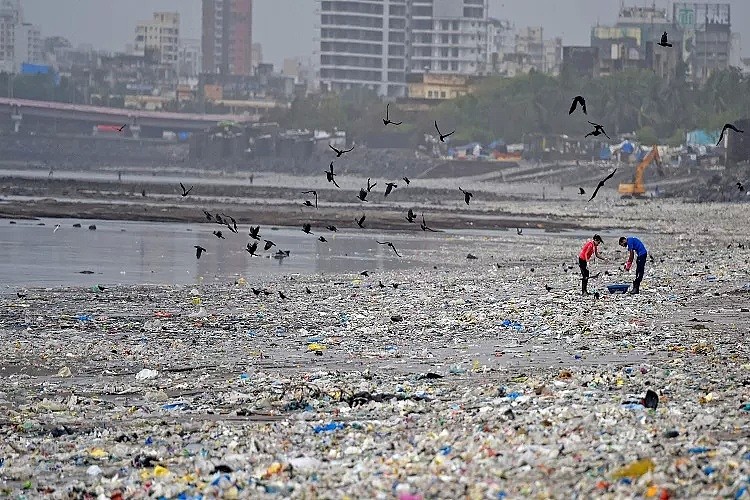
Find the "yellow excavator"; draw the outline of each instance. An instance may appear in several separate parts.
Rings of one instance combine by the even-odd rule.
[[[643,196],[645,193],[645,187],[643,181],[644,171],[652,162],[656,162],[658,166],[661,166],[661,159],[656,145],[654,145],[651,151],[639,164],[636,169],[635,174],[634,183],[621,183],[619,186],[618,191],[623,197],[630,196]]]

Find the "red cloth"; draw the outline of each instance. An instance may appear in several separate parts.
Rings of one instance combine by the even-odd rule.
[[[587,242],[583,247],[579,255],[579,258],[588,261],[591,259],[595,252],[595,245],[593,240]]]

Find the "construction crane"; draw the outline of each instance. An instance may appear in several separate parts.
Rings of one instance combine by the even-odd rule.
[[[639,164],[636,168],[635,175],[633,183],[622,183],[619,185],[618,192],[624,196],[641,196],[645,194],[645,187],[643,182],[643,178],[645,170],[652,162],[656,162],[658,166],[661,166],[661,159],[656,145],[654,145],[651,151]]]

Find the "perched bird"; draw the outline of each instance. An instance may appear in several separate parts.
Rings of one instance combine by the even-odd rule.
[[[180,185],[182,189],[182,193],[181,196],[184,197],[188,196],[192,190],[194,186],[191,186],[191,188],[186,190],[185,186],[180,182]]]
[[[260,240],[259,236],[258,236],[260,228],[260,226],[251,226],[249,231],[249,235],[252,239],[259,240]]]
[[[420,225],[420,226],[423,231],[427,231],[436,232],[435,230],[428,227],[425,220],[424,214],[422,214],[422,221]]]
[[[549,287],[551,286],[545,284],[545,288],[547,292],[551,292],[549,291],[553,290],[553,287]]]
[[[399,125],[403,122],[396,122],[390,121],[389,116],[389,103],[387,103],[386,112],[386,117],[387,118],[383,119],[384,126],[387,126],[388,124]]]
[[[389,241],[381,242],[377,240],[376,241],[377,243],[381,245],[386,245],[392,249],[397,256],[401,257],[397,250],[392,242]]]
[[[327,182],[332,183],[338,188],[340,188],[335,179],[336,174],[334,172],[334,167],[333,162],[331,162],[329,168],[329,170],[325,171],[327,179]]]
[[[369,271],[366,270],[362,272],[359,274],[366,277],[369,277]]]
[[[586,194],[585,190],[581,187],[579,187],[579,194],[582,195]]]
[[[268,251],[270,249],[274,246],[275,246],[275,243],[269,240],[264,240],[265,244],[264,247],[264,251]]]
[[[604,186],[605,182],[613,177],[617,170],[617,168],[615,168],[612,173],[609,174],[609,175],[599,182],[594,192],[589,200],[588,199],[589,202],[595,198],[600,188]]]
[[[213,220],[213,216],[208,212],[209,211],[203,210],[203,212],[205,215],[208,221],[212,221]]]
[[[305,223],[304,222],[302,231],[306,233],[307,234],[315,234],[311,232],[311,224],[309,223]]]
[[[407,177],[405,176],[401,178],[405,181],[405,182],[407,185],[407,187],[410,183],[410,179]]]
[[[399,187],[394,183],[389,182],[389,183],[386,184],[386,188],[384,197],[386,197],[391,193],[393,189]]]
[[[378,184],[376,183],[370,184],[370,178],[368,178],[367,181],[367,192],[369,192]]]
[[[439,138],[440,142],[445,142],[445,140],[444,139],[455,133],[455,130],[447,134],[442,134],[439,129],[438,126],[437,121],[435,121],[434,124],[437,131],[439,135]]]
[[[409,209],[406,218],[406,220],[411,223],[415,223],[416,216],[415,215],[412,209]]]
[[[745,191],[745,187],[744,186],[741,182],[737,182],[736,184],[740,192],[744,192]]]
[[[262,293],[262,290],[260,289],[256,289],[251,287],[252,292],[257,296],[261,294],[259,293]]]
[[[359,199],[363,202],[367,202],[366,198],[368,192],[363,188],[361,188],[357,197]]]
[[[27,293],[21,292],[17,292],[17,297],[20,298],[25,298],[27,297]]]
[[[302,194],[313,194],[315,198],[315,208],[319,207],[318,206],[318,196],[317,191],[313,190],[308,191],[302,192]],[[309,206],[313,206],[312,205],[309,201],[305,201],[305,205]]]
[[[589,121],[589,123],[595,127],[594,131],[591,132],[585,135],[585,137],[594,136],[604,135],[609,139],[611,139],[607,134],[603,127],[603,126],[600,125]]]
[[[469,260],[476,260],[479,258],[477,257],[471,253],[468,253],[466,257]]]
[[[379,287],[382,288],[386,288],[386,286],[381,282],[383,281],[379,280]]]
[[[662,35],[659,43],[657,44],[663,47],[672,47],[672,44],[668,42],[668,35],[666,31],[662,34]]]
[[[252,246],[249,242],[246,247],[246,251],[252,256],[258,256],[256,253],[258,247],[258,243],[257,241],[252,244]]]
[[[583,113],[587,115],[587,111],[585,99],[581,96],[579,95],[574,98],[571,106],[569,111],[569,115],[573,113],[576,109],[579,103],[581,105]]]
[[[222,231],[213,231],[213,233],[217,238],[222,239],[226,239],[223,236]]]
[[[308,200],[307,200],[302,204],[305,206],[314,207],[315,205],[311,202]]]
[[[269,290],[263,289],[262,288],[262,293],[266,296],[272,295],[271,294],[271,292],[267,291]]]
[[[198,245],[193,246],[196,250],[196,258],[199,259],[200,259],[203,252],[206,252],[206,249]]]
[[[336,232],[338,231],[336,226],[334,225],[329,225],[325,227],[327,228],[326,229],[330,230],[328,231]]]
[[[278,291],[279,295],[282,300],[286,300],[287,298],[283,292],[282,291]]]
[[[392,283],[391,286],[395,289],[397,289],[400,284],[398,283]]]
[[[306,289],[305,289],[307,294],[312,294],[312,291],[308,288],[310,287],[306,287]]]
[[[517,233],[518,235],[522,235],[523,233],[523,229],[519,228],[517,228]]]
[[[355,220],[357,224],[360,228],[364,228],[364,225],[363,225],[366,218],[366,216],[364,213],[361,218]]]
[[[354,149],[354,146],[348,150],[339,150],[329,144],[329,146],[336,154],[336,158],[340,157],[344,154],[350,152]]]
[[[322,236],[319,236],[318,240],[322,242],[327,242],[326,238]]]
[[[274,259],[278,259],[281,260],[284,258],[289,257],[290,253],[289,249],[285,251],[283,250],[278,250],[273,256]]]
[[[720,137],[717,143],[717,146],[719,146],[723,140],[726,131],[728,130],[732,130],[739,133],[744,133],[744,131],[737,128],[732,124],[726,123],[723,127],[721,132]]]
[[[474,196],[473,193],[463,190],[460,186],[459,189],[464,195],[464,199],[466,204],[469,205],[471,198]]]

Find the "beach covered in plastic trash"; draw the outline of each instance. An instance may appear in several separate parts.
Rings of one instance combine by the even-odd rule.
[[[605,284],[633,279],[616,268],[626,257],[613,240],[606,241],[604,253],[617,261],[596,266],[589,289],[601,295],[581,298],[576,262],[545,235],[525,235],[523,244],[499,257],[493,237],[464,238],[456,251],[447,246],[431,252],[435,265],[360,274],[300,275],[199,282],[182,286],[111,286],[88,288],[30,289],[0,298],[0,493],[15,498],[395,498],[400,499],[553,497],[750,498],[750,349],[746,341],[750,323],[750,245],[732,234],[745,223],[739,211],[728,210],[707,229],[685,217],[709,217],[704,206],[685,207],[673,233],[643,240],[652,252],[640,296],[608,295]],[[466,259],[467,246],[478,259]]]

